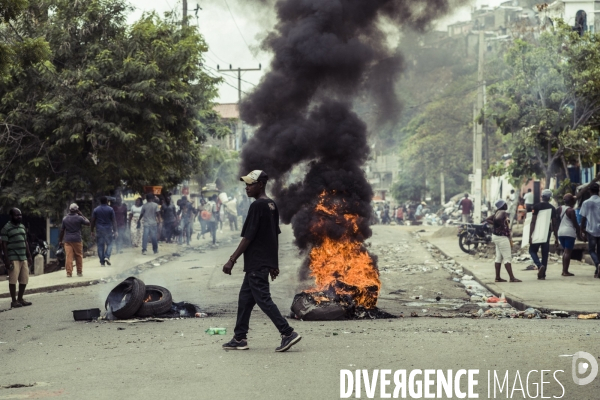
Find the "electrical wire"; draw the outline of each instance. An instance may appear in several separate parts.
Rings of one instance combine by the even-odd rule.
[[[257,59],[243,35],[228,4],[227,0],[224,0],[225,3],[228,10],[237,29],[242,39],[246,45],[250,53],[254,59],[258,62],[258,59]]]
[[[209,68],[214,71],[222,74],[225,76],[232,77],[230,78],[238,79],[238,77],[231,75],[230,75],[223,71],[219,70],[216,69],[207,65],[205,65],[203,66]],[[247,81],[243,79],[240,79],[241,81],[256,87],[257,85],[251,82]]]

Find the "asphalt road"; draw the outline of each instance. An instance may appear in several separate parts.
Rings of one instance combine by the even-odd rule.
[[[114,283],[29,296],[34,306],[0,313],[0,364],[4,372],[0,377],[0,399],[58,398],[71,399],[138,399],[161,398],[200,399],[340,399],[340,370],[367,369],[371,375],[377,369],[407,370],[407,376],[415,369],[479,370],[474,391],[481,398],[511,398],[496,387],[496,397],[487,380],[489,370],[504,378],[507,371],[513,398],[532,398],[543,379],[545,396],[569,399],[598,399],[600,376],[586,386],[576,385],[571,378],[572,357],[563,357],[582,351],[592,354],[596,363],[600,354],[600,327],[596,321],[441,318],[404,318],[368,321],[308,322],[291,321],[304,340],[287,353],[274,353],[279,341],[278,334],[268,319],[258,310],[252,316],[248,351],[222,351],[221,344],[230,339],[235,322],[236,296],[243,277],[240,268],[227,277],[219,270],[233,250],[235,242],[201,254],[191,251],[171,262],[143,272],[139,277],[147,283],[169,287],[176,301],[187,300],[216,315],[209,318],[128,324],[102,322],[84,323],[72,321],[71,310],[101,307]],[[467,297],[442,269],[434,269],[430,254],[410,235],[410,227],[375,227],[371,250],[379,254],[382,280],[381,308],[395,315],[408,315],[416,306],[408,301],[414,292],[428,297],[438,293],[449,300]],[[272,285],[273,298],[283,312],[287,313],[293,296],[301,285],[297,273],[303,258],[293,247],[290,229],[285,229],[281,238],[281,275]],[[227,336],[209,336],[204,331],[210,327],[226,327]],[[360,398],[368,398],[362,381]],[[520,390],[517,371],[525,390],[525,397]],[[467,381],[464,377],[459,386],[466,391]],[[378,384],[374,398],[381,398]],[[407,270],[403,267],[416,265],[420,267]],[[422,266],[430,270],[417,273]]]

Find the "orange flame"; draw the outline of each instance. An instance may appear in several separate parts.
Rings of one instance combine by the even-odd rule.
[[[335,220],[336,224],[347,227],[346,233],[339,239],[323,236],[321,242],[312,248],[309,255],[311,275],[315,280],[316,287],[308,292],[324,291],[333,290],[339,295],[351,295],[356,303],[367,308],[372,308],[376,306],[378,294],[381,286],[379,275],[372,258],[367,251],[363,243],[356,238],[355,234],[359,231],[358,223],[360,216],[352,214],[344,214],[341,210],[344,201],[337,205],[333,197],[324,192],[315,208],[316,213],[321,214],[318,222],[311,227],[313,234],[322,235],[322,228],[327,221]],[[319,297],[314,299],[319,303],[325,299]]]
[[[147,294],[149,295],[144,299],[144,303],[152,301],[152,296],[151,294]],[[157,300],[161,300],[162,298],[162,294],[159,299]]]

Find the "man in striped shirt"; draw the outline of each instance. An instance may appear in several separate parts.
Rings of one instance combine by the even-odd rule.
[[[23,297],[29,276],[29,267],[32,263],[32,259],[27,240],[25,227],[21,224],[22,218],[22,214],[19,209],[15,208],[10,210],[11,220],[4,226],[0,232],[0,237],[4,254],[4,263],[9,272],[9,289],[12,299],[11,308],[16,308],[33,304],[24,300]],[[16,291],[16,284],[18,280],[19,286],[18,297]]]

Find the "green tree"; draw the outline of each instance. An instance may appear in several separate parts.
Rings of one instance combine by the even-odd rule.
[[[569,161],[590,161],[597,153],[597,145],[600,104],[600,46],[599,35],[587,34],[581,37],[569,27],[560,24],[557,30],[541,34],[539,39],[517,40],[508,48],[505,58],[506,71],[503,80],[490,88],[491,101],[488,113],[495,122],[502,134],[511,135],[510,141],[513,161],[507,169],[514,178],[529,179],[532,175],[545,176],[547,188],[550,183],[550,179],[555,173],[564,171],[567,176],[566,166]]]
[[[212,108],[219,81],[202,72],[202,53],[207,51],[206,43],[194,27],[181,27],[172,14],[161,18],[154,14],[146,14],[130,27],[124,22],[131,9],[124,0],[96,0],[86,1],[52,0],[47,2],[47,19],[41,20],[31,13],[24,13],[19,18],[14,36],[45,37],[53,54],[50,61],[31,65],[0,85],[0,123],[17,127],[8,140],[9,145],[0,150],[0,203],[4,205],[18,205],[35,214],[59,213],[69,201],[84,195],[106,193],[119,187],[126,187],[140,192],[143,185],[161,185],[171,187],[190,177],[199,167],[201,158],[200,147],[208,136],[221,137],[230,132]]]
[[[23,68],[39,62],[48,58],[50,54],[48,43],[41,37],[31,37],[24,34],[19,34],[16,26],[19,20],[24,13],[33,14],[39,18],[42,13],[40,8],[36,6],[30,6],[28,0],[0,0],[0,81],[8,79],[15,74],[19,73]]]

